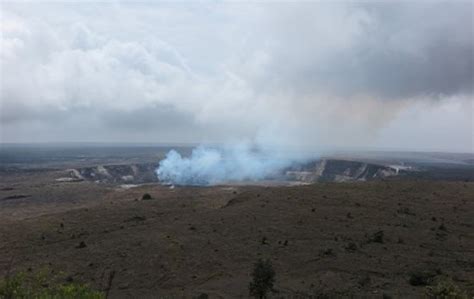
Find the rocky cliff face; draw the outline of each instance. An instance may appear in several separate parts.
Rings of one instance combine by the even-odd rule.
[[[155,170],[158,164],[150,163],[146,163],[142,164],[120,165],[101,165],[94,167],[89,167],[67,170],[70,177],[74,179],[92,181],[100,183],[123,184],[136,184],[157,182],[158,180],[155,174]]]
[[[356,181],[367,181],[384,178],[400,174],[399,170],[388,166],[367,163],[355,161],[329,159],[329,160],[324,159],[297,166],[286,170],[285,175],[288,180],[292,180],[306,182],[333,182]]]
[[[398,175],[401,171],[395,168],[374,164],[354,161],[330,159],[324,159],[303,164],[295,165],[282,171],[279,177],[269,179],[293,182],[315,183],[313,182],[334,182],[357,181],[369,181]],[[69,177],[74,180],[83,180],[92,181],[100,183],[119,184],[137,184],[158,182],[155,171],[158,165],[157,163],[145,163],[143,164],[119,165],[101,165],[94,167],[88,167],[68,170]]]

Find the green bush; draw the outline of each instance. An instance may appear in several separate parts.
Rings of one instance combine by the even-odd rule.
[[[41,299],[100,299],[105,298],[103,293],[92,289],[85,285],[74,283],[70,283],[64,284],[55,282],[53,278],[48,279],[45,272],[40,272],[31,277],[27,277],[24,273],[20,273],[4,278],[0,283],[0,299],[30,298]]]
[[[20,273],[11,277],[8,277],[1,281],[0,282],[0,298],[3,299],[18,298],[22,298],[26,297],[27,293],[25,289],[22,287],[24,280],[24,275]]]
[[[249,284],[249,291],[250,295],[259,298],[266,298],[267,292],[272,290],[274,285],[275,277],[275,271],[274,271],[270,261],[268,260],[264,261],[260,259],[254,265],[253,271],[251,275],[253,279]]]

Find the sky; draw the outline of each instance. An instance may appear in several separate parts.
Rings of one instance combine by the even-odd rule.
[[[38,2],[26,3],[1,1],[0,6],[0,142],[65,142],[228,143],[244,141],[261,145],[306,150],[357,148],[467,152],[474,152],[473,71],[474,60],[473,1],[333,2],[230,2],[213,1],[137,3],[112,1],[90,2]]]

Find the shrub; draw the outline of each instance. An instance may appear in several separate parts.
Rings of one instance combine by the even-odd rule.
[[[150,194],[149,193],[145,193],[144,195],[143,193],[142,200],[151,200],[152,198]]]
[[[275,272],[270,261],[268,260],[263,260],[259,259],[254,265],[253,271],[251,275],[253,280],[249,284],[249,291],[250,295],[259,298],[266,298],[267,292],[272,290],[274,285],[275,277]]]
[[[432,283],[436,275],[437,274],[431,271],[426,270],[424,271],[415,271],[411,273],[409,279],[409,283],[413,286],[424,286],[428,285]]]
[[[446,278],[441,280],[440,280],[433,286],[429,286],[425,288],[425,293],[428,298],[440,298],[461,299],[468,298],[465,292],[464,292],[451,280]]]

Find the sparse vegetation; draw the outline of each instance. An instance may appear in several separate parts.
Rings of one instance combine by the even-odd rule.
[[[268,260],[263,260],[259,259],[254,265],[253,271],[251,275],[253,280],[249,284],[249,291],[250,295],[256,298],[266,298],[268,292],[272,290],[274,285],[275,277],[275,272],[270,261]]]
[[[38,289],[49,289],[58,284],[69,286],[72,292],[81,292],[74,287],[85,282],[112,297],[138,296],[148,298],[159,294],[192,298],[206,292],[210,298],[221,296],[226,298],[249,297],[249,286],[255,261],[269,258],[276,274],[273,288],[265,293],[266,298],[315,298],[380,297],[384,294],[394,297],[428,298],[427,293],[446,294],[438,280],[450,275],[457,286],[467,294],[474,294],[474,286],[470,280],[473,240],[464,236],[474,224],[470,212],[473,206],[474,183],[465,188],[458,182],[401,181],[298,186],[289,188],[250,186],[239,186],[238,196],[232,195],[232,188],[218,186],[203,188],[185,187],[169,190],[167,186],[149,185],[123,191],[84,189],[80,195],[81,188],[108,188],[108,185],[60,184],[54,188],[31,194],[40,201],[44,198],[60,198],[69,194],[76,203],[64,210],[52,200],[32,205],[33,211],[21,201],[0,201],[1,267],[8,268],[8,259],[12,259],[11,274],[25,271],[27,288],[32,289],[31,278],[43,265],[48,267],[48,277],[62,270],[68,271],[60,279]],[[395,214],[398,202],[420,216],[414,217]],[[22,193],[31,192],[21,180],[15,188]],[[443,195],[436,201],[426,201],[434,190]],[[214,257],[215,265],[201,261],[204,255]],[[25,291],[11,280],[9,289]],[[259,208],[266,198],[270,201],[265,212]],[[143,193],[149,193],[154,199],[142,202]],[[453,214],[450,209],[453,204],[464,208]],[[447,236],[444,242],[437,239],[436,232]],[[354,224],[346,217],[348,212],[357,220]],[[168,285],[181,285],[184,289],[169,289]],[[10,214],[32,217],[14,219]],[[185,257],[186,269],[175,266],[183,262]],[[330,198],[324,202],[321,197],[324,192]],[[429,273],[415,273],[411,278],[410,273],[416,270]],[[447,231],[437,229],[443,223]],[[0,282],[8,271],[3,269]],[[226,201],[234,200],[232,205],[226,205]],[[361,207],[355,208],[355,202],[361,203]],[[79,248],[82,241],[88,247]],[[37,217],[47,210],[48,215]],[[256,193],[260,193],[260,200],[256,200]],[[40,185],[39,179],[31,183]],[[303,225],[296,225],[301,218]],[[392,189],[384,189],[387,183]]]
[[[21,272],[4,278],[0,283],[0,299],[30,298],[41,299],[59,298],[63,299],[100,299],[105,298],[103,293],[92,289],[86,285],[74,283],[58,283],[56,278],[48,278],[44,271],[41,271],[35,275],[28,276]]]
[[[452,280],[447,278],[439,279],[434,286],[426,286],[425,293],[428,298],[437,298],[442,299],[446,298],[453,299],[466,299],[468,298],[467,294],[460,289]]]

